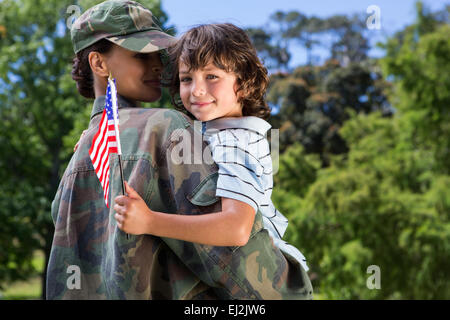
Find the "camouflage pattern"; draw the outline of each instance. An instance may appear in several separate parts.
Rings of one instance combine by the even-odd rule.
[[[135,52],[147,53],[161,50],[167,48],[177,40],[175,38],[165,33],[161,28],[156,18],[152,15],[151,11],[134,1],[125,1],[109,0],[96,5],[89,9],[76,19],[71,29],[71,37],[75,53],[87,47],[104,38],[120,46]]]
[[[52,217],[56,227],[47,272],[47,299],[312,299],[312,287],[307,274],[295,260],[283,255],[273,243],[263,225],[261,213],[257,212],[250,239],[246,245],[241,247],[210,246],[148,235],[128,236],[117,228],[112,204],[109,209],[104,205],[103,192],[89,157],[88,151],[99,124],[105,99],[101,96],[95,100],[90,124],[63,176],[52,206]],[[194,215],[221,211],[221,202],[215,195],[218,168],[216,164],[175,164],[171,159],[172,152],[185,135],[186,129],[192,138],[188,143],[193,151],[196,139],[201,139],[200,133],[194,131],[193,120],[176,110],[135,108],[119,96],[120,130],[124,177],[142,197],[150,208],[162,212]],[[117,155],[111,155],[110,179],[110,203],[122,192]],[[68,285],[73,274],[70,266],[79,267],[80,287],[76,288]],[[207,147],[204,142],[198,153]]]

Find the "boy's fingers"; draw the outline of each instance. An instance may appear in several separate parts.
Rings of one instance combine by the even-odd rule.
[[[127,196],[121,195],[120,195],[116,197],[114,201],[115,201],[115,203],[122,206],[126,204],[127,198]]]
[[[134,198],[139,199],[141,198],[139,194],[125,181],[124,180],[126,191],[126,192],[130,198]]]
[[[115,204],[114,207],[114,211],[119,214],[123,214],[123,207],[119,205]]]
[[[121,224],[122,224],[124,219],[123,218],[120,214],[116,213],[115,212],[114,218],[115,216],[116,221]]]

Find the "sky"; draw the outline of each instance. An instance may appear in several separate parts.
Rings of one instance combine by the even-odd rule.
[[[346,14],[361,13],[368,17],[372,15],[374,11],[367,12],[367,8],[372,5],[378,6],[380,14],[380,29],[370,30],[369,34],[373,44],[383,39],[413,22],[415,18],[415,0],[292,0],[161,0],[163,9],[169,17],[168,25],[175,26],[179,34],[198,24],[220,22],[231,22],[242,28],[251,27],[261,27],[268,24],[270,16],[277,11],[289,12],[293,9],[309,16],[327,17],[337,14]],[[434,11],[444,8],[445,4],[450,4],[450,0],[423,0],[424,4]],[[300,48],[295,48],[290,65],[297,65],[305,62],[305,52]],[[368,54],[375,56],[380,54],[380,49],[374,49]]]

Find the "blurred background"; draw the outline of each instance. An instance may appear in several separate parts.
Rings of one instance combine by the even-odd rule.
[[[279,171],[274,177],[273,202],[290,220],[286,239],[297,246],[307,258],[316,299],[450,299],[450,64],[450,3],[446,1],[383,0],[365,1],[305,1],[269,0],[223,1],[141,0],[142,4],[151,9],[168,31],[177,36],[199,23],[230,22],[246,29],[270,73],[271,81],[266,97],[272,108],[271,124],[279,133]],[[84,10],[102,1],[48,0],[0,0],[0,299],[41,299],[45,294],[45,269],[54,231],[50,211],[59,181],[81,133],[88,125],[92,103],[79,95],[70,74],[73,54],[68,27]],[[171,107],[166,91],[161,100],[145,107]]]

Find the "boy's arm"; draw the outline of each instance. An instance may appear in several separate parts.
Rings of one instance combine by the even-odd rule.
[[[249,205],[243,202],[227,198],[222,198],[222,211],[218,212],[200,215],[190,215],[170,214],[153,211],[149,209],[142,198],[126,183],[128,197],[124,196],[120,196],[116,197],[114,208],[116,212],[115,217],[118,223],[119,228],[128,233],[135,234],[147,234],[215,246],[242,246],[246,244],[250,236],[255,216],[255,210]]]

